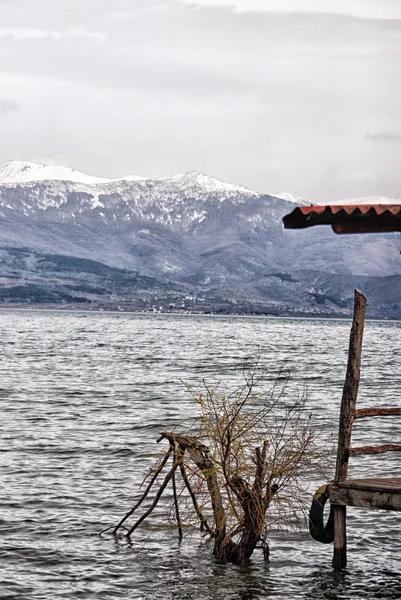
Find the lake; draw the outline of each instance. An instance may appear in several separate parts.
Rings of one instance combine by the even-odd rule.
[[[350,322],[342,321],[167,315],[2,310],[0,314],[1,337],[0,418],[1,483],[0,492],[0,598],[24,600],[74,598],[113,599],[117,598],[226,600],[289,599],[300,598],[331,599],[401,598],[401,513],[350,509],[348,513],[348,568],[340,574],[331,569],[332,545],[317,544],[304,530],[283,536],[274,531],[270,539],[271,561],[267,566],[257,550],[249,567],[215,564],[209,544],[194,530],[179,543],[175,531],[161,527],[161,515],[137,531],[130,542],[98,535],[102,529],[117,522],[134,503],[140,482],[161,451],[156,441],[160,430],[183,429],[197,410],[184,384],[200,387],[203,380],[235,387],[241,380],[240,364],[247,358],[259,355],[267,371],[266,386],[271,386],[281,368],[290,371],[293,391],[306,389],[308,407],[314,412],[316,425],[336,434],[348,349]],[[365,331],[359,407],[400,405],[400,370],[401,322],[368,322]],[[401,433],[395,417],[355,427],[354,444],[401,442]],[[351,476],[400,475],[399,453],[372,457],[354,457],[351,461]],[[333,475],[328,472],[326,481],[311,478],[310,495]]]

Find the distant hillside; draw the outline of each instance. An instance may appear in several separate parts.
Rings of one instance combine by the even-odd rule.
[[[369,296],[369,316],[401,319],[401,243],[399,234],[337,236],[327,227],[301,231],[284,231],[280,218],[294,208],[294,203],[266,194],[259,194],[241,186],[225,183],[196,171],[161,179],[148,179],[132,176],[117,180],[92,177],[67,168],[12,162],[0,167],[0,303],[35,303],[57,305],[76,305],[99,308],[194,310],[219,312],[324,315],[348,315],[352,304],[353,289],[356,285]]]

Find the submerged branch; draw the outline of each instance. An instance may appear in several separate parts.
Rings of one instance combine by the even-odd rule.
[[[172,481],[173,493],[175,512],[177,524],[179,539],[181,540],[183,536],[181,519],[180,514],[178,500],[175,471],[174,471],[172,475]],[[174,466],[177,468],[182,461],[182,456],[180,456],[176,453],[174,457]]]
[[[176,462],[166,476],[157,493],[155,497],[153,502],[146,512],[140,517],[128,531],[126,535],[128,537],[130,537],[140,524],[149,516],[156,506],[164,490],[169,482],[173,476],[178,466]]]
[[[200,522],[201,531],[205,530],[212,536],[214,536],[214,531],[209,525],[200,508],[195,494],[189,481],[186,471],[185,465],[183,461],[180,464],[180,469],[183,480],[187,490],[191,498],[194,508],[196,515]]]
[[[126,514],[121,520],[115,527],[112,534],[116,534],[118,530],[129,517],[133,514],[146,498],[158,476],[164,467],[172,453],[173,449],[170,444],[169,450],[166,453],[160,464],[155,471],[148,485],[142,495],[137,502]]]

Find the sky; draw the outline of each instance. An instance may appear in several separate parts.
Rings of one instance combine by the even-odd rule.
[[[69,166],[93,175],[112,178],[133,175],[161,177],[194,170],[265,193],[290,192],[314,203],[373,195],[401,197],[401,0],[0,0],[0,164],[14,159]]]

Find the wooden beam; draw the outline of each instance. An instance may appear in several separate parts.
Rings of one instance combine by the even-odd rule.
[[[382,510],[401,511],[401,490],[397,493],[392,493],[388,491],[370,491],[366,489],[356,489],[349,487],[342,487],[341,485],[331,484],[328,487],[330,503],[341,506],[350,506],[363,508],[384,509]]]
[[[365,446],[352,448],[348,451],[350,455],[373,454],[378,454],[391,451],[401,451],[401,444],[386,444],[378,446]]]
[[[356,410],[355,415],[355,419],[368,417],[385,416],[390,416],[401,415],[401,408],[368,408],[360,409]]]
[[[380,491],[386,493],[396,493],[401,494],[401,478],[365,478],[361,479],[353,479],[344,481],[337,484],[335,484],[342,488],[372,491]]]
[[[347,369],[342,398],[340,415],[337,458],[335,478],[335,482],[341,481],[347,479],[348,467],[349,451],[352,427],[355,415],[356,405],[360,376],[360,368],[362,348],[362,344],[366,307],[367,302],[365,296],[355,289],[353,322],[350,337],[348,360]]]

